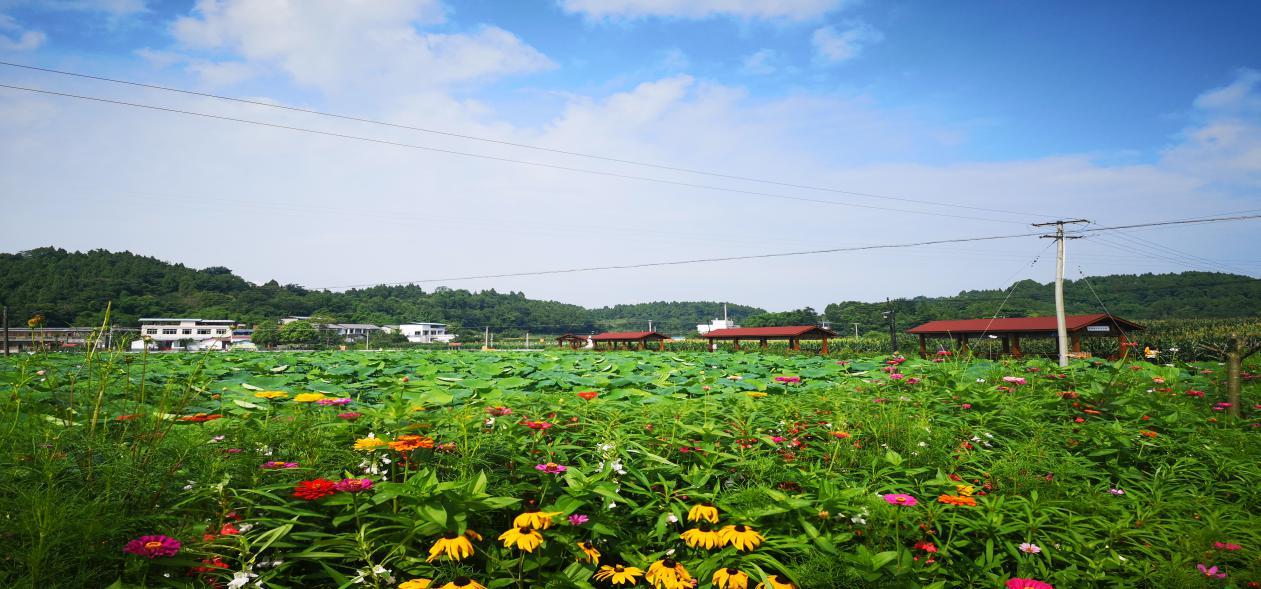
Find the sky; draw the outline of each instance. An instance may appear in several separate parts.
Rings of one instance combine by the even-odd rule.
[[[415,281],[424,286],[510,291],[587,306],[666,300],[716,300],[784,310],[842,301],[940,295],[1054,278],[1054,243],[1031,223],[1087,218],[1078,230],[1261,211],[1261,2],[978,2],[966,3],[836,0],[341,0],[0,0],[0,62],[193,91],[179,93],[0,64],[0,95],[0,252],[42,248],[126,250],[197,268],[226,266],[248,280],[330,288]],[[1202,270],[1261,276],[1261,219],[1095,232],[1068,242],[1067,276]],[[995,237],[1000,239],[584,272],[453,280],[466,277]]]

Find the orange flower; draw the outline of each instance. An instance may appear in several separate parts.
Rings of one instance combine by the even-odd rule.
[[[585,391],[577,393],[577,396],[585,400],[590,401],[600,394],[596,391]]]
[[[943,494],[938,497],[938,502],[949,505],[966,506],[976,506],[976,501],[973,497],[955,496]]]
[[[1150,430],[1140,430],[1140,435],[1151,438],[1155,438],[1159,435],[1155,432]]]
[[[847,432],[843,431],[836,431],[831,433],[831,435],[839,439],[843,439],[850,438],[851,434]]]
[[[421,448],[434,448],[434,441],[429,437],[417,435],[403,435],[398,437],[388,445],[393,449],[400,452],[406,452]]]

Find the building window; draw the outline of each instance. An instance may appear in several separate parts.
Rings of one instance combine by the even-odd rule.
[[[175,335],[177,332],[177,330],[173,328],[164,328],[161,332],[165,335]]]
[[[198,329],[197,332],[198,335],[209,335],[210,333],[210,329]]]
[[[146,329],[146,334],[151,335],[156,335],[159,331],[155,328],[148,328],[150,329]]]
[[[220,334],[221,335],[227,332],[226,331],[225,329],[216,329],[216,334]]]
[[[191,335],[192,333],[192,329],[190,329],[186,328],[182,330],[183,335]]]

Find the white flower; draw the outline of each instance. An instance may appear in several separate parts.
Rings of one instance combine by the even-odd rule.
[[[183,487],[183,490],[188,491],[193,489],[195,485],[195,481],[189,480],[191,481],[187,481],[188,484]]]
[[[617,504],[616,503],[611,501],[606,508],[610,510],[617,508]]]
[[[614,449],[615,445],[612,443],[606,443],[598,445],[597,449],[603,453],[608,452]]]
[[[391,463],[393,461],[387,456],[382,456],[380,459],[381,463],[387,465]]]
[[[988,433],[984,433],[984,436],[988,438],[993,439],[993,435],[994,434],[986,432]]]
[[[208,442],[209,443],[217,443],[225,439],[225,435],[219,435],[211,438]]]
[[[922,441],[920,441],[917,445],[920,447],[927,447],[928,445],[926,442]]]
[[[613,471],[620,475],[624,475],[628,473],[623,467],[622,461],[619,459],[611,462],[611,467]]]
[[[247,532],[255,526],[251,523],[244,523],[237,526],[239,531],[239,532],[243,533]]]
[[[981,378],[976,379],[977,384],[978,383],[984,383],[986,382],[985,379]]]
[[[859,515],[855,515],[850,518],[852,523],[859,525],[865,525],[867,522],[864,517]]]
[[[238,571],[234,573],[232,580],[227,583],[227,587],[230,589],[239,589],[251,581],[250,580],[257,577],[258,575],[251,573]]]
[[[277,559],[279,560],[273,560],[270,564],[271,567],[274,568],[281,566],[285,562],[282,560]]]
[[[671,513],[667,516],[666,521],[672,524],[679,522],[678,518],[675,514]]]
[[[489,428],[494,426],[495,422],[495,418],[493,417],[489,417],[485,419],[484,423],[484,427]]]
[[[667,556],[673,556],[673,555],[676,551],[676,549],[672,548],[668,550],[667,550],[665,554]]]

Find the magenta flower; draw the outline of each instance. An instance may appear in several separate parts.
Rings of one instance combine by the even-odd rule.
[[[489,414],[495,416],[503,416],[510,415],[514,412],[510,408],[503,406],[495,406],[491,407],[488,407],[484,410]]]
[[[564,472],[568,469],[566,466],[550,462],[548,463],[535,465],[536,470],[550,474],[559,474]]]
[[[296,462],[271,461],[261,464],[260,469],[291,469],[296,468],[300,465]]]
[[[905,375],[901,373],[893,372],[895,373],[890,374],[890,379],[895,380],[901,380],[905,378]]]
[[[124,552],[142,556],[149,558],[174,556],[181,549],[181,544],[177,539],[162,535],[146,535],[132,540],[123,548]]]
[[[585,515],[579,514],[573,514],[568,517],[569,523],[574,526],[579,526],[584,524],[589,521],[589,517]]]
[[[1041,549],[1038,545],[1026,542],[1019,544],[1018,549],[1022,552],[1028,554],[1037,554],[1041,552]]]
[[[345,412],[337,414],[338,418],[349,421],[354,421],[361,417],[363,413],[355,412]]]
[[[1197,569],[1204,577],[1221,579],[1226,578],[1227,574],[1223,571],[1219,573],[1218,567],[1214,566],[1207,568],[1202,564],[1197,564]]]
[[[1017,385],[1025,385],[1027,382],[1025,378],[1022,377],[1006,376],[1001,379],[1006,382],[1011,383]]]
[[[1243,547],[1241,545],[1230,543],[1226,543],[1218,541],[1214,543],[1213,547],[1216,549],[1220,549],[1230,551],[1236,551],[1241,549]]]
[[[349,493],[357,493],[369,490],[373,488],[373,481],[370,479],[343,479],[334,483],[334,487],[337,491]]]
[[[331,399],[320,399],[315,402],[319,405],[326,406],[342,406],[350,404],[353,400],[350,398],[333,398]]]
[[[964,403],[960,405],[961,409],[967,410],[972,408],[972,405],[968,403]]]
[[[912,496],[904,494],[887,494],[883,496],[884,500],[891,505],[914,506],[918,503],[917,499]]]
[[[913,377],[906,379],[906,383],[913,385],[920,383],[921,381],[920,379]]]
[[[1052,585],[1044,582],[1031,579],[1013,578],[1008,580],[1005,586],[1008,589],[1055,589]]]
[[[1109,490],[1108,488],[1108,493],[1118,496],[1126,494],[1125,493],[1125,491],[1119,488],[1110,488]]]
[[[774,381],[785,383],[797,383],[801,382],[801,376],[777,376]]]

